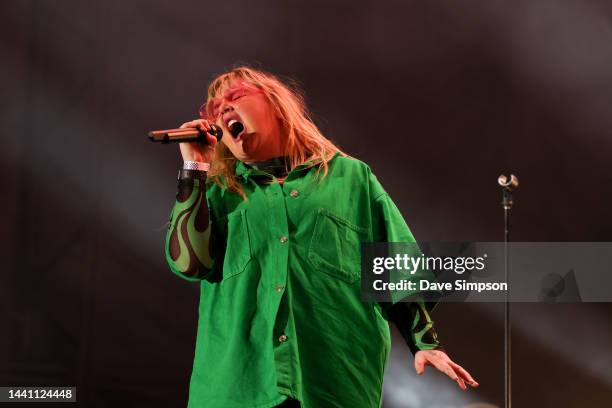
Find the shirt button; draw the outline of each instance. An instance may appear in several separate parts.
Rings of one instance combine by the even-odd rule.
[[[300,194],[298,190],[294,189],[290,192],[290,194],[292,197],[296,197]]]
[[[283,243],[287,242],[288,241],[288,237],[284,236],[283,235],[280,239],[280,242]]]
[[[283,288],[284,290],[284,285],[278,284],[277,286],[276,284],[275,290],[278,292],[282,292]]]
[[[285,335],[283,334],[279,336],[279,339],[278,337],[279,342],[283,342],[287,341],[288,337]]]

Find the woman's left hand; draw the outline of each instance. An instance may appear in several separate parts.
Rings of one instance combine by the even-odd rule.
[[[465,384],[466,382],[474,388],[480,386],[465,369],[451,360],[445,352],[438,350],[420,350],[415,355],[414,363],[417,374],[421,375],[424,371],[425,366],[428,365],[432,366],[449,376],[453,380],[457,382],[459,387],[463,390],[467,389]]]

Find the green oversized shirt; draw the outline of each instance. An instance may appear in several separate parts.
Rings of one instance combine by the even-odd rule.
[[[366,164],[338,152],[329,162],[329,174],[315,177],[316,167],[298,166],[289,173],[282,185],[270,174],[239,161],[235,169],[248,199],[244,201],[239,195],[201,177],[181,179],[166,237],[165,255],[171,270],[182,278],[200,284],[199,318],[195,354],[189,394],[189,408],[263,408],[276,406],[289,396],[298,400],[304,408],[342,407],[376,408],[381,406],[383,377],[390,349],[389,316],[395,316],[395,320],[411,351],[440,348],[429,314],[422,302],[398,303],[389,310],[390,304],[361,301],[360,242],[416,242],[399,210]]]

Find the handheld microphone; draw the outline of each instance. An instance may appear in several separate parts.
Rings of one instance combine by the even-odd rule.
[[[176,129],[172,129],[151,131],[148,134],[149,139],[153,142],[158,142],[165,144],[177,142],[177,143],[184,142],[201,142],[206,143],[206,138],[204,132],[197,128],[180,128]],[[223,132],[221,128],[215,124],[211,124],[211,131],[206,132],[217,138],[217,142],[221,139]]]

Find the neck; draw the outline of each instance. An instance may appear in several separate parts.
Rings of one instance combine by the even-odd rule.
[[[262,154],[255,158],[248,158],[242,161],[245,163],[250,164],[270,160],[276,158],[285,157],[287,156],[286,151],[286,146],[283,142],[282,146],[280,143],[269,147],[271,148],[265,152],[262,152]]]

